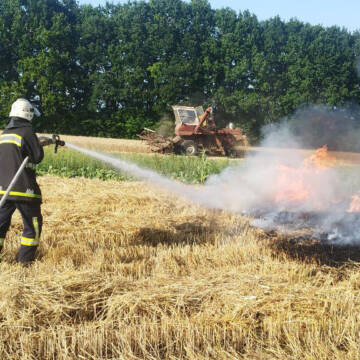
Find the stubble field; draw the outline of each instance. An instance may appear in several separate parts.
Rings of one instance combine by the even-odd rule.
[[[47,174],[38,178],[44,195],[44,228],[37,261],[31,268],[23,268],[14,263],[22,225],[17,214],[7,238],[0,268],[0,315],[0,351],[2,359],[261,359],[356,359],[360,358],[359,339],[360,324],[359,269],[360,251],[356,248],[335,248],[310,241],[296,241],[273,234],[267,234],[250,226],[248,218],[235,214],[204,209],[147,184],[125,178],[105,181],[95,178],[66,178]],[[212,165],[199,163],[210,171]]]

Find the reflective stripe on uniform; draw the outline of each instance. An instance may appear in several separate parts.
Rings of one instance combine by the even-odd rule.
[[[39,243],[39,239],[30,238],[22,237],[21,238],[21,245],[30,246],[37,246]]]
[[[31,198],[36,198],[41,199],[41,195],[31,193],[27,193],[19,192],[10,191],[9,195],[12,196],[19,196]],[[0,195],[4,195],[6,191],[0,191]]]
[[[3,246],[4,244],[5,238],[0,238],[0,246]]]
[[[22,140],[22,136],[21,136],[17,134],[2,134],[0,137],[0,138],[3,137],[11,137],[9,136],[13,137],[18,138],[16,139]]]
[[[22,137],[16,134],[2,134],[0,137],[0,144],[8,143],[17,145],[17,146],[21,147],[22,141]]]

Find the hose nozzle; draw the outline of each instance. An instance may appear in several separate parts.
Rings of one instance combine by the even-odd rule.
[[[61,136],[53,134],[55,135],[52,135],[52,141],[55,145],[54,149],[54,153],[58,153],[57,152],[59,146],[65,146],[65,142],[61,140],[60,141],[60,137]]]

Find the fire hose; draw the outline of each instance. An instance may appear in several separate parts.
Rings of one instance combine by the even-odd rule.
[[[0,209],[6,201],[9,194],[12,189],[16,183],[22,172],[26,166],[29,161],[29,156],[26,156],[21,165],[17,171],[15,175],[11,181],[7,189],[0,202]],[[56,154],[59,146],[65,146],[65,142],[61,140],[59,135],[52,135],[52,137],[51,138],[45,137],[39,137],[40,144],[42,147],[54,144],[55,145],[54,150]]]

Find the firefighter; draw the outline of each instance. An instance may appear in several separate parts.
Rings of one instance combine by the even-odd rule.
[[[9,122],[0,137],[0,198],[4,195],[8,186],[25,158],[29,155],[29,161],[24,170],[15,184],[3,206],[0,210],[0,252],[2,249],[7,232],[10,226],[12,216],[15,210],[18,209],[23,219],[23,232],[20,241],[20,248],[16,258],[17,261],[23,264],[28,264],[34,261],[36,251],[41,233],[43,220],[41,212],[41,202],[42,204],[41,192],[36,180],[35,165],[41,162],[44,156],[44,152],[39,140],[33,131],[31,122],[34,116],[40,116],[39,111],[27,99],[19,98],[12,105],[9,117]]]

